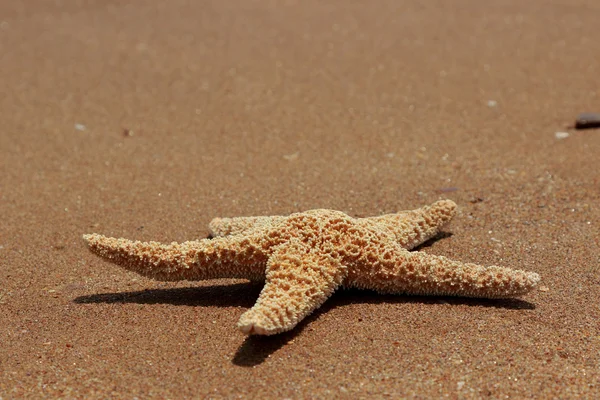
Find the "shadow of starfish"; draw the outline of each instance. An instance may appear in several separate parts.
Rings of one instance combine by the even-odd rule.
[[[452,237],[453,233],[441,231],[443,232],[440,232],[434,237],[428,240],[411,250],[412,251],[418,251],[427,248],[431,247],[433,244],[440,240],[443,240]]]
[[[515,299],[473,299],[450,297],[442,297],[404,296],[400,297],[391,295],[382,296],[374,292],[353,289],[349,290],[342,290],[334,295],[331,300],[314,313],[299,324],[296,329],[271,337],[256,335],[248,336],[238,349],[232,360],[233,364],[243,367],[251,367],[261,364],[296,337],[315,320],[332,309],[356,303],[380,304],[385,303],[409,303],[438,304],[442,302],[452,305],[463,305],[501,308],[518,310],[527,309],[535,309],[534,305],[526,301]]]
[[[273,337],[258,335],[253,335],[247,336],[236,352],[232,360],[232,364],[242,367],[252,367],[263,363],[272,355],[294,338],[302,331],[306,323],[305,321],[298,325],[298,330],[289,331]]]
[[[241,367],[252,367],[263,363],[271,356],[297,336],[308,326],[322,315],[336,308],[358,303],[377,304],[419,303],[424,304],[438,304],[442,302],[452,305],[463,305],[521,310],[534,309],[534,305],[526,301],[517,299],[478,299],[474,298],[413,296],[381,295],[375,292],[367,290],[348,289],[338,291],[329,301],[298,325],[296,329],[274,336],[247,336],[236,352],[231,363]],[[90,295],[77,297],[73,301],[78,304],[103,303],[169,304],[181,306],[248,307],[252,306],[261,289],[262,284],[249,282],[226,285],[219,285],[208,287],[196,287],[165,289],[153,289],[130,292],[121,292]]]
[[[164,289],[146,289],[139,291],[106,293],[80,296],[72,300],[78,304],[101,303],[126,303],[149,304],[165,304],[189,306],[238,307],[251,307],[255,302],[264,283],[243,282],[226,285],[220,284],[212,286],[176,288]]]
[[[241,307],[251,307],[254,303],[261,290],[262,284],[249,282],[227,285],[219,285],[207,287],[194,287],[163,289],[148,289],[130,292],[115,292],[80,296],[72,300],[76,304],[123,303],[150,304],[166,304],[186,306]],[[395,295],[379,294],[371,290],[342,289],[332,296],[331,300],[313,313],[313,315],[320,315],[334,308],[357,303],[376,304],[412,303],[433,304],[446,303],[452,305],[463,305],[512,309],[535,309],[535,305],[524,300],[512,298],[491,299],[469,298],[446,296],[427,296]]]

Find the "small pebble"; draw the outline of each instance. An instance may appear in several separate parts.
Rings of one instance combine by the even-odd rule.
[[[581,129],[600,128],[600,113],[583,113],[579,114],[576,120],[575,127],[577,129]]]
[[[571,135],[567,132],[556,132],[555,135],[556,139],[564,139],[570,136]]]
[[[74,126],[76,130],[83,131],[87,130],[86,129],[85,125],[77,123]]]
[[[492,107],[496,107],[498,103],[496,102],[498,101],[492,100],[488,100],[487,105],[492,108]]]

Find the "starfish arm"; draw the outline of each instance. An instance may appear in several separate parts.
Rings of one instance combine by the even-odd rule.
[[[163,244],[156,242],[147,242],[133,241],[121,238],[110,238],[95,233],[82,236],[91,252],[110,262],[129,270],[150,278],[163,281],[192,280],[199,280],[219,278],[233,278],[264,279],[264,272],[268,256],[248,238],[234,237],[210,239],[180,243]]]
[[[393,231],[399,244],[405,249],[410,250],[416,247],[437,235],[440,231],[455,215],[457,206],[452,200],[442,200],[430,205],[414,210],[398,212],[399,213],[367,218],[367,220],[380,224]]]
[[[539,274],[535,273],[495,266],[486,267],[470,263],[456,262],[445,257],[432,255],[421,252],[409,252],[405,250],[400,250],[393,259],[386,260],[382,258],[377,268],[366,273],[362,270],[362,277],[350,272],[347,285],[375,290],[382,293],[399,294],[434,295],[443,295],[482,298],[504,298],[520,296],[532,290],[540,280]]]
[[[273,254],[268,263],[266,277],[266,283],[255,305],[241,316],[238,323],[240,330],[247,334],[271,335],[290,330],[316,309],[322,305],[341,284],[345,276],[346,270],[338,260],[326,254],[320,254],[303,245],[292,245],[288,244],[281,247]]]
[[[240,234],[257,227],[261,227],[281,221],[286,217],[280,216],[259,216],[257,217],[245,217],[223,218],[214,218],[209,225],[210,233],[212,237],[218,237],[230,235]]]

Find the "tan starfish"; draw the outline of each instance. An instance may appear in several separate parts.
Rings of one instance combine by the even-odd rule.
[[[454,261],[447,258],[409,250],[435,236],[455,214],[456,204],[447,199],[416,210],[368,218],[353,218],[339,211],[320,209],[285,216],[214,219],[209,225],[214,238],[167,244],[110,238],[96,234],[83,235],[93,253],[124,268],[154,279],[166,281],[224,278],[246,278],[252,280],[267,280],[255,305],[241,316],[237,326],[245,333],[271,335],[292,329],[304,318],[324,303],[339,286],[371,289],[381,293],[461,296],[487,298],[498,298],[522,295],[536,286],[540,279],[539,274],[494,266],[488,267]]]

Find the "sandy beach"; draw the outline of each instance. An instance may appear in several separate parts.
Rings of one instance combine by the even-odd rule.
[[[461,399],[534,398],[600,398],[600,129],[576,130],[577,114],[600,111],[599,2],[593,0],[405,1],[352,2],[286,1],[32,1],[0,4],[0,217],[0,399],[95,398],[242,398],[291,399],[358,398]],[[246,336],[235,327],[240,315],[254,304],[263,286],[243,280],[156,282],[116,267],[90,254],[81,238],[86,233],[168,243],[207,238],[209,221],[216,217],[283,215],[318,208],[336,209],[358,218],[425,206],[440,199],[453,199],[459,207],[456,217],[435,240],[427,242],[419,251],[483,265],[496,265],[539,273],[542,279],[537,289],[517,299],[494,300],[428,296],[392,296],[357,290],[340,290],[293,331],[269,337]]]

